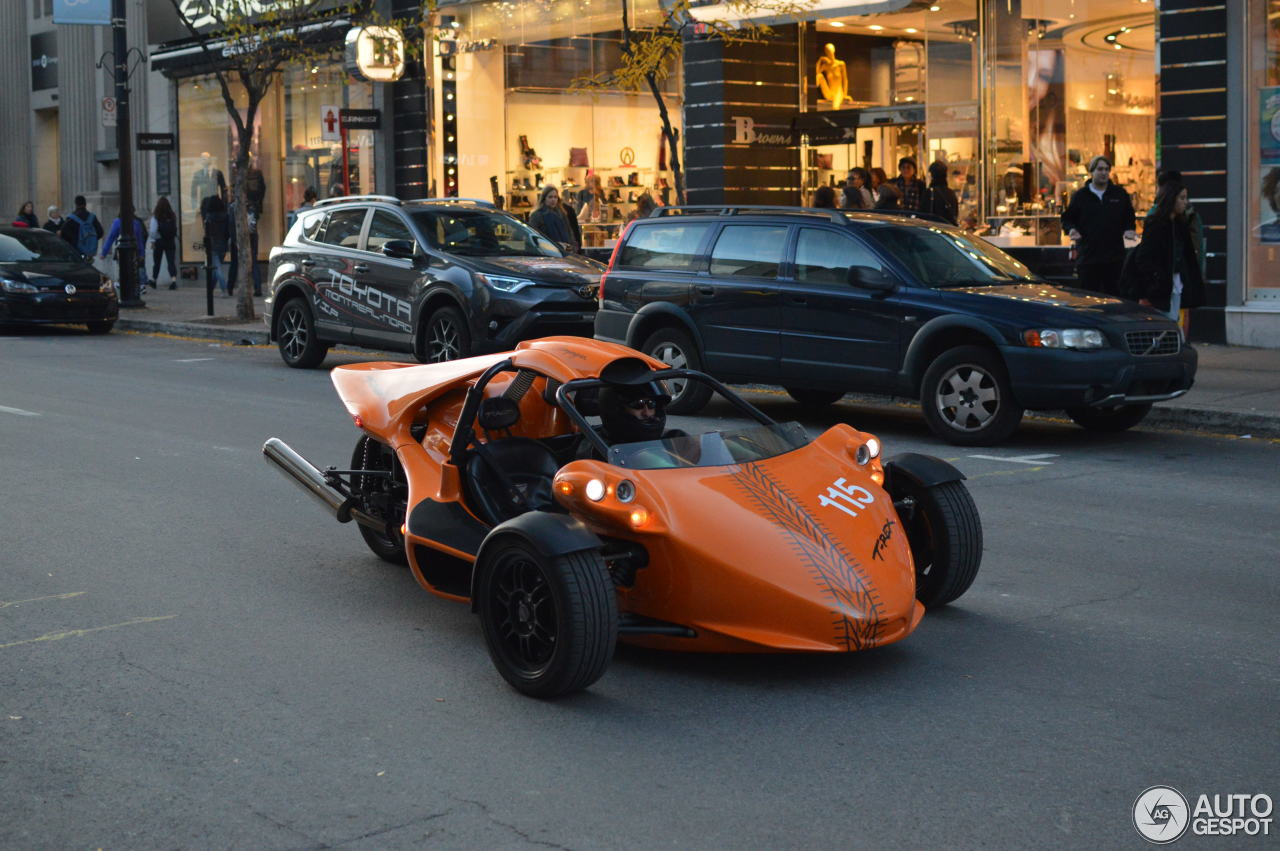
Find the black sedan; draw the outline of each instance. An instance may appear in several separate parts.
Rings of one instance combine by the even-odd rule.
[[[113,282],[104,276],[79,252],[59,237],[45,230],[0,226],[0,325],[80,323],[86,324],[90,333],[103,334],[111,330],[118,315],[118,296]]]

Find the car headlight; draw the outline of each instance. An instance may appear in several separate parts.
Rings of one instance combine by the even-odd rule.
[[[482,283],[496,290],[509,293],[515,293],[527,287],[534,286],[536,282],[526,279],[478,273],[474,273],[476,278]]]
[[[1101,332],[1096,329],[1031,329],[1024,332],[1023,339],[1027,346],[1062,349],[1098,349],[1106,346],[1106,342]]]
[[[34,293],[38,291],[34,285],[26,282],[5,278],[0,280],[0,284],[5,292],[16,293]]]

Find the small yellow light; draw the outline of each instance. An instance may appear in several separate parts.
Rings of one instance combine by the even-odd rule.
[[[402,524],[400,528],[400,534],[403,536],[407,534],[407,524]]]
[[[562,481],[557,484],[558,491],[565,495],[571,495],[574,489],[572,483],[568,481]]]
[[[629,513],[629,520],[632,527],[637,529],[647,524],[648,520],[648,515],[647,510],[642,507],[636,507]]]
[[[871,473],[870,477],[876,485],[882,486],[884,482],[884,472],[876,470]]]

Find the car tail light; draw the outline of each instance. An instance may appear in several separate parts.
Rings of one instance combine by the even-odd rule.
[[[359,429],[364,429],[364,424],[363,419],[357,415],[353,417],[355,426]]]

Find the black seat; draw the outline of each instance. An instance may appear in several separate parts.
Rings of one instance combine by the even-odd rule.
[[[478,445],[465,464],[464,485],[471,505],[482,519],[494,525],[531,510],[553,510],[557,507],[552,494],[552,481],[560,465],[547,447],[533,439],[513,437]]]

